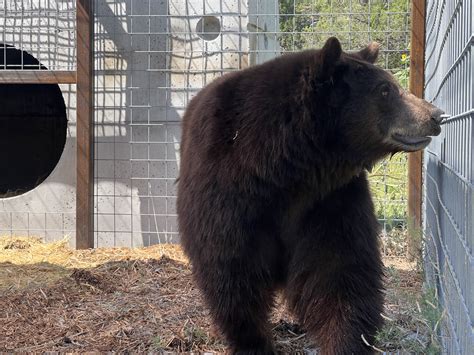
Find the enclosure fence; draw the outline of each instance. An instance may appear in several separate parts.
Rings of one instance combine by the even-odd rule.
[[[223,74],[257,64],[286,53],[321,46],[329,36],[338,36],[345,50],[358,50],[372,40],[381,43],[382,49],[378,64],[394,73],[405,87],[409,78],[410,0],[119,0],[0,0],[0,85],[27,80],[60,84],[68,115],[67,140],[63,156],[51,176],[28,194],[8,198],[0,197],[0,235],[36,235],[52,240],[74,233],[76,217],[89,211],[75,208],[76,178],[86,194],[89,181],[74,173],[76,145],[89,146],[83,134],[76,135],[76,98],[82,98],[77,113],[83,128],[87,132],[88,88],[84,78],[93,74],[78,65],[77,57],[87,60],[88,53],[76,51],[88,44],[85,37],[79,45],[76,3],[84,12],[84,21],[88,20],[88,4],[93,3],[94,36],[93,40],[94,94],[94,246],[138,246],[179,241],[175,205],[179,160],[180,122],[187,104],[202,87]],[[428,0],[426,5],[426,44],[425,97],[452,115],[426,152],[424,164],[424,200],[425,264],[429,282],[437,291],[446,312],[442,333],[446,350],[465,354],[473,349],[474,279],[473,249],[474,241],[474,155],[473,24],[474,12],[472,0]],[[406,157],[400,154],[377,165],[371,175],[371,184],[378,218],[386,232],[405,225],[407,216]],[[79,73],[77,87],[87,88],[76,95],[76,69]],[[25,61],[26,55],[34,57],[36,62]],[[16,73],[36,72],[30,77]],[[47,77],[36,74],[47,71]],[[89,151],[82,160],[87,163]]]
[[[71,0],[60,1],[48,0],[1,0],[0,5],[0,45],[7,45],[6,50],[0,51],[3,58],[3,65],[0,69],[13,70],[24,70],[47,69],[53,71],[75,70],[76,64],[76,10],[75,1]],[[10,63],[7,60],[9,50],[21,50],[21,60]],[[35,57],[40,65],[28,65],[23,59],[25,52]]]
[[[187,104],[202,87],[223,74],[257,64],[286,53],[308,48],[320,48],[329,36],[338,36],[345,50],[358,50],[374,39],[383,46],[378,64],[393,72],[406,87],[409,73],[410,0],[377,1],[373,0],[163,0],[93,0],[1,0],[0,8],[0,83],[30,81],[69,84],[61,86],[68,113],[68,136],[65,151],[52,176],[26,196],[22,195],[3,202],[0,212],[0,234],[45,236],[49,239],[57,239],[61,233],[73,235],[84,226],[80,223],[75,227],[75,220],[89,222],[89,182],[87,159],[94,155],[93,192],[94,246],[137,246],[178,241],[175,206],[179,160],[180,122]],[[376,166],[370,178],[378,217],[386,232],[405,225],[407,212],[406,173],[406,156],[401,154]],[[87,150],[90,142],[84,140],[89,126],[87,119],[87,53],[80,52],[89,45],[77,19],[82,12],[84,21],[88,21],[88,13],[75,8],[88,9],[88,4],[93,4],[92,15],[94,28],[93,49],[94,89],[93,124],[93,153]],[[74,178],[69,164],[76,164],[73,151],[76,146],[79,154]],[[8,61],[13,51],[19,51],[21,57],[13,63]],[[38,64],[32,66],[23,60],[25,55],[34,57]],[[77,87],[86,88],[76,95],[76,71],[82,73],[77,76]],[[92,246],[90,239],[82,246]],[[82,66],[77,58],[83,58]]]
[[[39,84],[63,84],[58,95],[65,103],[68,122],[66,143],[63,152],[63,156],[74,155],[76,92],[75,80],[76,60],[76,0],[1,0],[0,5],[0,83],[1,99],[0,128],[2,132],[2,162],[5,168],[1,178],[2,193],[0,193],[0,235],[38,236],[48,240],[63,239],[65,235],[74,235],[76,215],[74,200],[74,183],[74,160],[71,168],[59,163],[51,174],[49,180],[42,176],[36,176],[40,183],[26,195],[17,195],[17,191],[10,190],[6,180],[23,179],[27,169],[20,169],[22,173],[11,177],[17,172],[12,166],[28,166],[29,161],[12,161],[18,157],[16,153],[29,149],[29,157],[33,159],[38,155],[34,148],[38,141],[38,136],[45,136],[45,131],[52,130],[53,117],[50,105],[56,103],[47,100],[41,101],[41,95],[30,94],[52,89]],[[17,97],[12,96],[11,92],[19,88],[11,86],[12,82],[39,85],[35,89],[30,85]],[[30,145],[19,146],[4,137],[8,134],[12,137],[22,137],[18,140],[23,143],[28,137]],[[31,126],[40,126],[40,121],[46,124],[36,132],[31,133]],[[62,186],[52,191],[50,181]],[[53,142],[43,141],[46,150]],[[18,122],[27,122],[22,128]],[[18,112],[11,112],[16,105]],[[52,163],[45,160],[45,165]],[[67,169],[69,174],[62,174]]]
[[[448,1],[444,0],[428,0],[427,5],[425,66],[425,98],[446,110],[452,116],[444,125],[442,134],[435,138],[425,153],[424,204],[424,228],[426,235],[425,256],[425,265],[428,283],[436,290],[445,312],[441,332],[445,353],[466,354],[472,353],[474,346],[474,261],[473,257],[474,237],[474,124],[473,120],[474,110],[473,67],[474,63],[473,4],[471,0]]]
[[[327,38],[334,35],[340,39],[345,50],[359,50],[371,40],[379,41],[382,46],[379,64],[395,73],[405,85],[408,77],[408,63],[410,32],[410,0],[372,1],[330,1],[224,0],[114,1],[96,0],[95,5],[95,191],[95,239],[98,246],[135,246],[178,241],[175,210],[176,198],[175,179],[178,175],[180,130],[180,120],[188,103],[200,89],[212,80],[226,73],[264,62],[278,55],[303,49],[321,47]],[[398,155],[376,167],[371,178],[378,218],[387,230],[404,224],[406,220],[406,156]]]

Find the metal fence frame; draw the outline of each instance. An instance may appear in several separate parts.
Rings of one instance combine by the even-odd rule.
[[[452,117],[445,123],[442,134],[433,140],[432,144],[427,148],[424,161],[424,216],[425,248],[424,253],[425,267],[428,285],[435,289],[444,311],[441,333],[445,353],[468,354],[474,350],[474,259],[473,255],[474,241],[474,123],[474,35],[473,31],[474,13],[474,5],[472,0],[428,0],[426,21],[425,90],[426,99],[445,109]]]

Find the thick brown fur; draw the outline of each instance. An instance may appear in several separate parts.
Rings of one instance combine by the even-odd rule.
[[[312,50],[283,56],[264,64],[226,75],[207,86],[191,102],[184,117],[177,207],[182,244],[192,263],[195,279],[203,294],[215,322],[222,331],[234,353],[261,354],[274,352],[269,331],[268,318],[276,291],[282,288],[289,304],[307,331],[317,342],[323,354],[362,354],[372,352],[362,341],[361,334],[371,343],[382,322],[382,265],[378,244],[378,226],[368,187],[366,169],[387,154],[403,150],[423,149],[415,136],[439,134],[438,117],[441,111],[403,91],[388,73],[372,64],[377,59],[378,45],[372,44],[358,53],[343,53],[337,38],[330,38],[322,50]]]

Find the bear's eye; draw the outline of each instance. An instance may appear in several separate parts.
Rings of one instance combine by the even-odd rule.
[[[380,88],[380,92],[383,98],[387,98],[389,96],[390,90],[390,85],[386,84],[382,84]]]

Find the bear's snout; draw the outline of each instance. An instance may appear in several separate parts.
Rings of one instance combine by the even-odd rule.
[[[443,110],[426,101],[422,99],[416,99],[422,102],[421,113],[418,118],[419,134],[426,136],[438,136],[441,132],[441,123],[447,116]]]
[[[438,136],[441,132],[441,125],[442,121],[449,115],[445,115],[445,112],[441,109],[437,107],[430,104],[431,108],[431,109],[429,113],[429,120],[425,123],[429,126],[427,130],[426,135],[433,136]]]
[[[431,136],[438,136],[441,132],[441,123],[447,116],[444,111],[430,103],[410,93],[403,93],[401,106],[398,112],[398,117],[393,125],[388,139],[390,144],[395,151],[401,151],[412,152],[423,149],[431,142]]]
[[[450,116],[448,115],[446,115],[444,111],[436,107],[435,108],[431,115],[431,120],[433,120],[436,124],[440,125],[443,120],[448,117]]]

